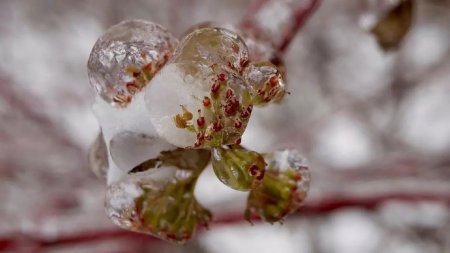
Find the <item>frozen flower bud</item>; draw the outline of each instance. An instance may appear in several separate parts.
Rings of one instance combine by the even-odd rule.
[[[172,59],[153,79],[151,85],[146,88],[146,103],[151,115],[152,122],[158,133],[170,143],[179,147],[216,147],[238,143],[250,117],[252,109],[250,90],[241,75],[244,68],[248,63],[248,51],[246,45],[237,34],[222,28],[202,28],[194,31],[187,35],[180,43]]]
[[[123,107],[130,103],[134,94],[140,91],[153,77],[162,66],[168,61],[178,41],[164,28],[157,24],[141,20],[131,20],[122,22],[108,29],[96,42],[91,52],[88,63],[88,73],[90,82],[102,99],[109,103]]]
[[[265,163],[264,158],[259,153],[245,149],[237,145],[230,147],[218,147],[212,149],[212,163],[215,174],[221,182],[233,189],[242,191],[246,191],[251,189],[255,181],[259,181],[263,179],[264,175]]]
[[[263,62],[253,62],[248,65],[245,69],[243,73],[244,78],[251,88],[252,92],[252,103],[255,105],[264,105],[272,101],[279,101],[282,99],[286,92],[285,82],[282,74],[275,65],[269,62],[265,61]]]
[[[108,188],[105,201],[106,212],[113,222],[123,228],[137,232],[150,234],[162,239],[182,243],[190,239],[198,226],[206,226],[211,218],[211,213],[199,204],[194,195],[194,187],[198,176],[209,161],[210,152],[205,150],[179,150],[163,152],[158,158],[147,161],[136,167],[131,174],[120,181],[112,184]]]
[[[251,190],[247,202],[247,208],[245,212],[245,219],[250,220],[252,216],[257,216],[268,222],[276,222],[281,220],[291,213],[296,211],[302,204],[308,192],[310,179],[310,174],[299,153],[294,150],[286,150],[271,153],[265,156],[265,159],[268,164],[266,169],[264,178],[261,183]]]

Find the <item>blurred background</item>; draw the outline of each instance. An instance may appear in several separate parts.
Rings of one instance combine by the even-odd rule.
[[[236,23],[254,14],[252,8],[266,1],[148,0],[125,1],[89,0],[72,1],[40,0],[1,0],[0,9],[0,252],[213,252],[350,253],[381,252],[404,253],[438,253],[450,251],[450,2],[445,0],[415,0],[412,23],[400,45],[395,49],[383,50],[371,29],[388,7],[399,3],[394,0],[323,0],[292,39],[283,57],[286,68],[290,94],[282,104],[255,111],[244,139],[259,151],[290,147],[299,149],[308,161],[312,174],[310,194],[304,207],[281,224],[249,224],[241,218],[246,195],[229,190],[215,179],[211,171],[203,174],[196,191],[200,201],[214,212],[216,220],[208,231],[199,231],[195,239],[183,247],[165,243],[151,237],[128,232],[115,227],[104,214],[103,201],[106,185],[90,171],[87,159],[87,150],[99,132],[99,126],[91,111],[94,93],[88,82],[86,66],[90,51],[98,37],[110,26],[126,19],[139,18],[162,24],[179,37],[190,27],[202,21],[214,21],[220,24]],[[266,27],[290,13],[273,6],[263,16]],[[309,0],[298,0],[298,6],[307,5]]]

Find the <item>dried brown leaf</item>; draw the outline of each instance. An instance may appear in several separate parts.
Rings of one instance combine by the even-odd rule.
[[[398,5],[388,12],[385,16],[380,19],[376,25],[372,28],[371,33],[375,35],[378,43],[383,50],[388,51],[392,50],[397,49],[410,29],[412,22],[413,18],[414,4],[413,0],[402,0]]]

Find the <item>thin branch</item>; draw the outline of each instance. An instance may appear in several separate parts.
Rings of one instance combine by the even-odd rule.
[[[294,1],[292,2],[288,2],[269,0],[256,0],[251,2],[240,24],[241,28],[254,34],[265,34],[266,38],[274,44],[274,46],[279,53],[284,53],[297,33],[319,6],[322,0],[310,0],[305,4],[298,4]],[[265,8],[273,8],[269,5],[274,3],[285,5],[286,9],[290,11],[291,19],[287,22],[282,22],[276,23],[274,15],[274,24],[278,27],[274,28],[265,27],[267,26],[256,21],[258,15],[264,11],[268,10]],[[282,31],[281,38],[275,38],[266,32],[270,29],[271,30]]]
[[[342,208],[360,208],[368,210],[375,210],[382,204],[393,200],[405,202],[432,201],[438,201],[450,204],[450,195],[445,193],[406,193],[402,192],[396,193],[394,192],[381,195],[368,197],[366,196],[357,197],[341,196],[331,196],[327,198],[310,201],[295,214],[290,217],[301,217],[305,215],[315,215],[326,214]],[[35,236],[33,237],[19,234],[8,237],[0,238],[0,250],[10,250],[19,248],[22,242],[25,241],[36,248],[41,249],[56,246],[69,246],[102,241],[122,239],[138,242],[144,242],[148,245],[156,245],[163,242],[151,236],[114,228],[87,232],[83,231],[75,234],[49,239]],[[214,226],[236,224],[244,222],[242,213],[233,213],[218,218],[214,220]],[[258,219],[253,222],[259,222]]]
[[[39,101],[34,96],[25,90],[20,90],[21,95],[15,90],[13,88],[9,87],[10,83],[4,79],[0,79],[0,98],[7,102],[14,111],[22,114],[24,118],[33,122],[40,127],[40,128],[46,135],[57,143],[71,148],[82,156],[81,148],[77,146],[68,138],[56,128],[54,123],[47,117],[35,109],[40,107],[33,103],[28,101]]]

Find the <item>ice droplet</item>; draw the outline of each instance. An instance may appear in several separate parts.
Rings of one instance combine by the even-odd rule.
[[[264,105],[272,101],[280,101],[286,93],[286,87],[283,75],[282,74],[275,65],[267,61],[261,62],[254,62],[250,63],[248,67],[245,68],[243,75],[246,81],[251,88],[252,92],[252,101],[254,105]]]
[[[122,22],[109,28],[96,42],[91,52],[88,62],[88,73],[90,82],[97,92],[105,101],[114,105],[125,106],[130,102],[134,94],[141,90],[152,78],[161,67],[168,61],[178,41],[164,28],[157,24],[141,20],[131,20]]]
[[[155,77],[152,81],[152,85],[146,88],[145,100],[151,116],[152,122],[159,134],[169,142],[179,147],[211,147],[237,143],[245,129],[252,110],[249,87],[241,76],[243,69],[248,63],[248,51],[246,45],[237,34],[222,28],[202,28],[194,31],[186,36],[180,43],[171,60]]]

